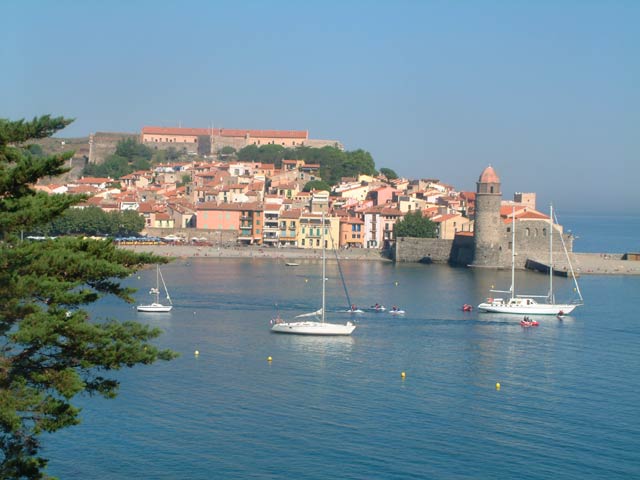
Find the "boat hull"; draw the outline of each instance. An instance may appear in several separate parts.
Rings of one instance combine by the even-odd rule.
[[[519,315],[555,315],[553,316],[570,314],[578,305],[574,304],[540,304],[536,303],[531,305],[523,305],[497,304],[486,302],[478,305],[478,311],[485,313],[516,314]]]
[[[343,324],[337,324],[318,322],[283,322],[274,324],[271,328],[271,332],[278,333],[305,335],[329,336],[350,335],[354,331],[357,326],[350,322]]]
[[[169,312],[173,309],[171,305],[165,305],[153,303],[149,305],[141,305],[137,306],[137,312],[154,313],[164,313]]]

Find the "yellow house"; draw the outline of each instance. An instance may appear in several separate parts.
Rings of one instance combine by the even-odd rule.
[[[169,214],[165,212],[161,212],[152,214],[152,226],[155,228],[175,228],[175,222],[173,218]]]
[[[321,241],[322,237],[322,215],[313,213],[304,213],[300,215],[297,245],[299,248],[312,249],[321,249],[322,245]],[[324,221],[324,231],[325,245],[327,249],[338,249],[340,220],[338,217],[329,217],[325,216]]]
[[[438,238],[443,239],[454,239],[456,233],[464,231],[471,231],[471,222],[469,219],[458,214],[446,214],[444,215],[440,215],[432,218],[433,223],[434,222],[439,226],[438,231]]]

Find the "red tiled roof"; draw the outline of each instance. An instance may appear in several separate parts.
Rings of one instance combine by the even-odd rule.
[[[142,128],[142,134],[173,135],[202,136],[208,136],[212,134],[216,136],[229,137],[243,137],[247,136],[255,138],[293,138],[308,139],[308,131],[290,130],[260,130],[238,129],[230,129],[184,128],[146,126]]]
[[[299,209],[293,209],[282,212],[280,216],[281,219],[297,219],[299,218],[301,214],[301,210]]]
[[[489,166],[484,169],[479,178],[478,183],[500,183],[500,179],[495,171],[492,166]]]
[[[182,128],[166,127],[146,126],[142,128],[142,134],[172,135],[200,136],[207,136],[211,134],[211,129],[199,128]]]

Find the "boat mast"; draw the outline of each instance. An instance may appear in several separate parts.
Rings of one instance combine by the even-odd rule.
[[[160,283],[159,276],[160,275],[159,264],[157,264],[156,266],[157,268],[156,277],[156,288],[155,295],[156,299],[155,303],[160,303],[159,300],[160,293],[159,288]]]
[[[326,277],[326,259],[325,236],[325,217],[323,211],[322,216],[322,231],[321,235],[322,249],[323,252],[322,257],[322,315],[321,319],[323,324],[325,321],[325,299]]]
[[[512,208],[512,273],[511,271],[512,281],[510,290],[511,292],[511,299],[515,298],[515,204]]]
[[[549,303],[555,303],[553,292],[553,227],[553,206],[551,203],[550,208],[550,219],[549,224],[550,230],[549,239],[550,237],[549,252],[549,286],[548,299]]]
[[[581,306],[584,302],[584,300],[581,293],[574,270],[572,266],[571,260],[562,235],[560,237],[563,248],[569,267],[576,291],[579,297]],[[557,224],[557,217],[555,217],[556,222]]]

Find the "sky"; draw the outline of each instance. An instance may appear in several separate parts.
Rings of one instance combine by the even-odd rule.
[[[371,153],[378,168],[387,167],[408,178],[436,178],[463,191],[475,191],[478,178],[485,166],[492,165],[502,180],[503,199],[511,199],[514,192],[537,192],[538,210],[547,211],[551,202],[557,211],[639,213],[640,190],[640,0],[432,1],[191,1],[3,0],[0,4],[0,117],[14,120],[48,114],[76,119],[58,137],[80,137],[95,132],[139,132],[143,126],[217,127],[247,129],[308,130],[310,138],[338,140],[349,150],[363,149]]]

